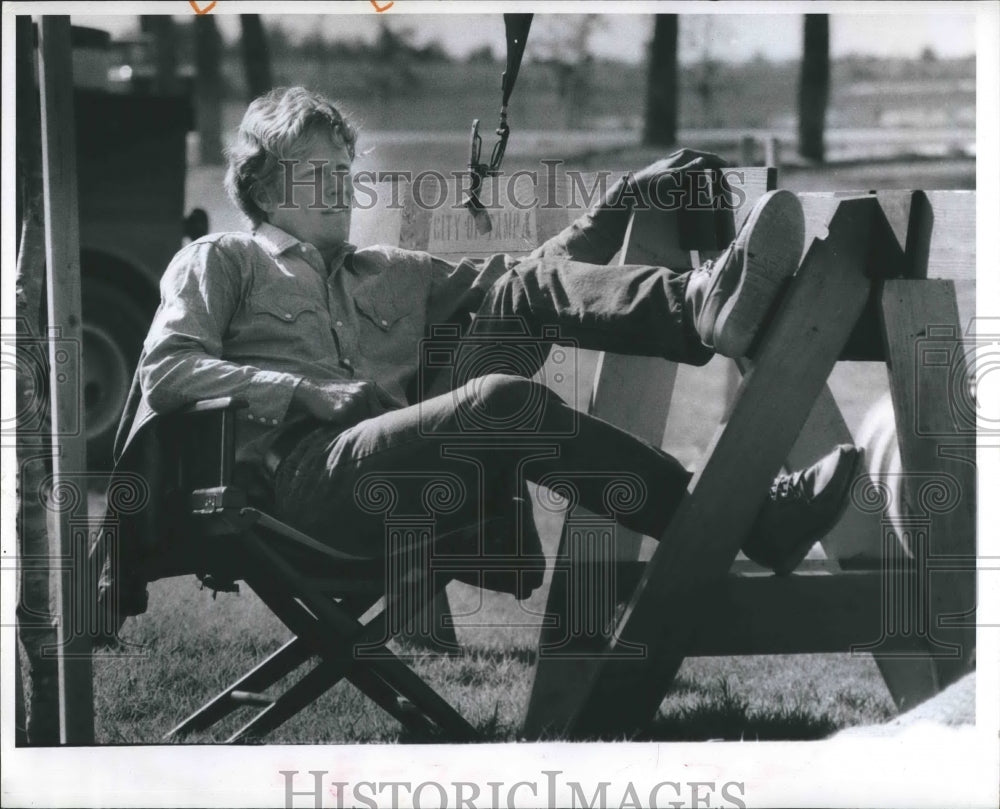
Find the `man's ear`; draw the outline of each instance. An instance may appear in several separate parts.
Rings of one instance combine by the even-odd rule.
[[[260,183],[256,183],[251,192],[251,196],[256,204],[263,212],[269,216],[273,214],[277,204],[274,200],[272,195],[267,187]]]

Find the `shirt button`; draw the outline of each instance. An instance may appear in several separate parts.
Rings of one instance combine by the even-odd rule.
[[[352,364],[350,359],[346,358],[345,357],[342,361],[344,365],[349,366]]]
[[[338,327],[342,327],[343,326],[343,322],[339,320],[334,324]]]
[[[286,313],[285,315],[285,319],[287,320],[291,320],[293,316],[292,315],[291,313]]]
[[[387,326],[388,324],[387,320],[383,319],[380,321],[382,326]]]

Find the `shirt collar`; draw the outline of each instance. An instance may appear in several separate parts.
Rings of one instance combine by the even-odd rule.
[[[300,244],[300,240],[283,230],[267,222],[263,222],[253,230],[253,238],[272,256],[277,256]]]
[[[313,245],[303,242],[282,229],[267,222],[263,222],[253,230],[253,238],[271,255],[275,257],[301,245],[307,245],[315,251],[317,249]],[[344,261],[347,256],[356,251],[356,246],[348,242],[344,242],[329,264],[331,270],[337,270],[343,263],[352,271],[352,262]]]

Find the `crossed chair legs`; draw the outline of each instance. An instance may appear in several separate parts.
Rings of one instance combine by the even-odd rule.
[[[206,730],[242,706],[259,706],[261,710],[226,741],[232,743],[260,739],[305,708],[344,678],[398,721],[416,737],[446,741],[473,741],[479,737],[478,731],[386,646],[388,618],[395,607],[390,601],[364,625],[360,620],[382,596],[381,590],[335,600],[320,584],[303,575],[269,541],[309,544],[314,541],[256,509],[242,509],[241,517],[254,525],[252,530],[244,531],[237,537],[248,568],[244,580],[296,636],[165,735],[172,739],[194,731]],[[315,658],[319,658],[314,668],[273,700],[261,693]],[[429,603],[434,591],[427,591],[425,603]]]

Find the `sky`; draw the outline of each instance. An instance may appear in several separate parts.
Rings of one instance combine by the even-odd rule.
[[[943,58],[975,54],[975,16],[937,5],[904,4],[905,13],[891,15],[874,6],[864,14],[831,16],[831,53],[834,58],[853,53],[881,56],[916,57],[927,47]],[[394,28],[410,28],[418,45],[437,40],[450,54],[460,57],[488,43],[498,55],[504,54],[504,29],[500,14],[454,15],[432,15],[404,13],[401,7],[379,15],[368,13],[326,15],[285,13],[277,17],[264,15],[265,25],[275,19],[296,39],[319,29],[328,39],[373,41],[381,21]],[[690,15],[681,16],[678,54],[682,63],[697,61],[708,55],[717,60],[740,62],[761,55],[774,60],[798,59],[802,45],[802,13]],[[589,45],[594,56],[617,58],[634,63],[642,61],[653,24],[650,14],[602,14],[592,28]],[[536,14],[529,40],[526,60],[559,30],[579,22],[579,16],[563,14]],[[138,24],[135,16],[73,15],[73,23],[104,28],[119,36],[136,32]],[[238,17],[227,13],[215,13],[222,35],[231,40],[239,34]]]

